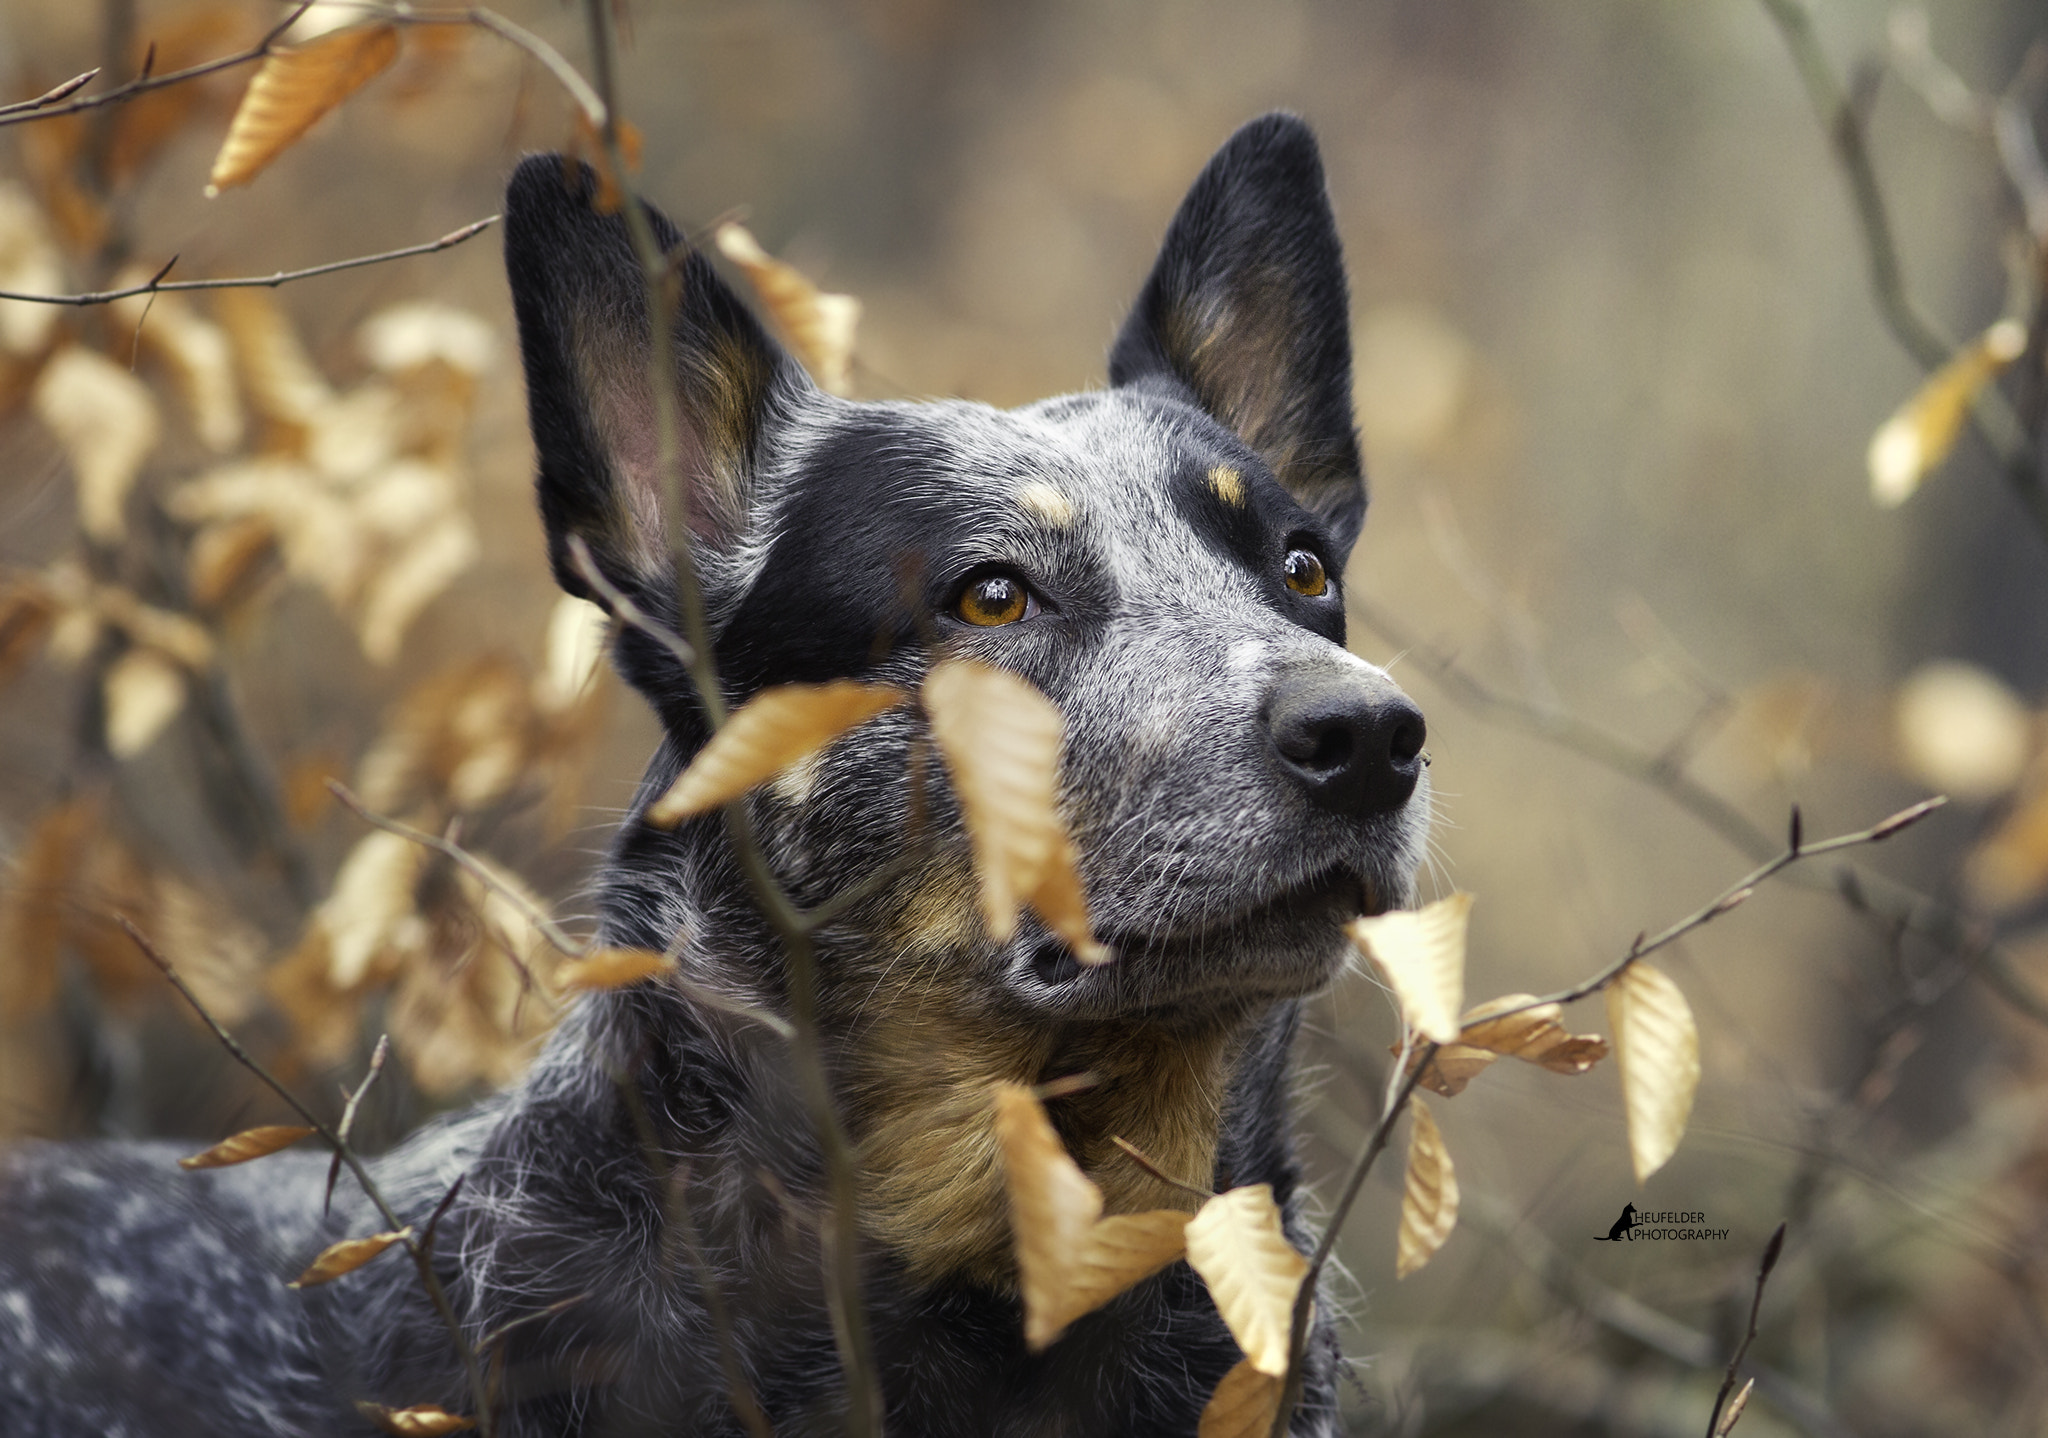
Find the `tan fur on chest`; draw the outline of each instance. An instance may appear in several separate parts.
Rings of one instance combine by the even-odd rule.
[[[1068,1148],[1103,1194],[1108,1215],[1165,1207],[1193,1211],[1195,1196],[1152,1177],[1115,1147],[1114,1136],[1136,1144],[1165,1172],[1206,1187],[1212,1180],[1223,1101],[1241,1048],[1244,1019],[1212,1020],[1191,1029],[1143,1023],[1042,1025],[992,1013],[967,995],[907,986],[903,993],[876,997],[866,1029],[847,1057],[849,1116],[862,1154],[865,1228],[872,1239],[900,1256],[917,1282],[957,1275],[1002,1288],[1015,1282],[1004,1171],[993,1125],[992,1085],[1000,1081],[1033,1083],[1086,1071],[1100,1080],[1088,1090],[1049,1102],[1048,1109]]]

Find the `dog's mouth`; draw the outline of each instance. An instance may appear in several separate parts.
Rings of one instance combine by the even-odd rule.
[[[1105,930],[1096,936],[1113,954],[1111,969],[1156,971],[1172,987],[1188,994],[1218,988],[1241,990],[1250,988],[1313,989],[1332,974],[1302,972],[1328,965],[1303,962],[1314,954],[1341,953],[1340,926],[1359,915],[1378,915],[1393,906],[1383,887],[1349,866],[1332,867],[1243,908],[1193,923],[1141,931]],[[1048,935],[1032,948],[1028,962],[1032,978],[1050,987],[1065,987],[1103,970],[1083,966],[1065,943]]]

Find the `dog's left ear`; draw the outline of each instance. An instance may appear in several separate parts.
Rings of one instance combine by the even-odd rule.
[[[1164,378],[1189,391],[1197,403],[1254,447],[1297,501],[1324,520],[1336,541],[1348,551],[1362,524],[1367,498],[1352,411],[1348,295],[1341,254],[1315,138],[1300,118],[1272,113],[1246,124],[1225,143],[1195,181],[1167,232],[1156,264],[1111,352],[1110,381],[1119,386]]]

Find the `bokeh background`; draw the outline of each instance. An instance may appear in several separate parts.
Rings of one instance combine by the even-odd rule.
[[[1705,1077],[1685,1147],[1640,1190],[1631,1173],[1613,1064],[1571,1080],[1506,1063],[1436,1107],[1465,1195],[1462,1226],[1427,1269],[1394,1281],[1399,1163],[1384,1164],[1345,1231],[1356,1433],[1700,1434],[1771,1227],[1793,1225],[1764,1302],[1748,1434],[2040,1434],[2048,1420],[2048,928],[2048,768],[2048,542],[1985,445],[1968,433],[1903,506],[1872,503],[1866,448],[1925,378],[1880,313],[1840,158],[1772,14],[1759,2],[1503,1],[674,0],[626,6],[622,90],[650,194],[693,230],[730,214],[826,288],[861,298],[856,393],[1020,401],[1100,383],[1106,347],[1184,185],[1237,123],[1284,106],[1318,128],[1352,277],[1359,410],[1375,501],[1349,580],[1357,651],[1390,666],[1428,713],[1440,825],[1428,891],[1475,891],[1470,996],[1561,988],[1707,900],[1776,847],[1795,801],[1811,837],[1858,829],[1939,788],[1957,802],[1839,876],[1826,862],[1765,890],[1665,956],[1700,1021]],[[228,300],[139,308],[30,312],[0,303],[0,845],[11,865],[0,923],[0,1134],[212,1137],[275,1115],[103,918],[112,906],[141,916],[220,1013],[322,1104],[388,1029],[400,1056],[362,1121],[370,1146],[514,1074],[547,1016],[510,959],[547,963],[517,910],[342,810],[324,779],[485,854],[566,920],[657,735],[637,699],[583,670],[591,635],[545,574],[508,303],[490,236],[444,252]],[[116,111],[0,132],[0,288],[79,290],[179,255],[175,277],[261,273],[424,241],[491,212],[517,155],[576,142],[569,106],[521,52],[470,30],[408,28],[403,59],[245,189],[201,197],[246,68]],[[1919,11],[1811,0],[1818,52],[1855,97],[1913,303],[1958,344],[2033,303],[2040,258],[1986,107],[2036,120],[2048,18],[2024,0],[1956,0]],[[0,17],[4,93],[26,97],[109,56],[118,71],[155,40],[159,71],[237,49],[280,12],[217,0],[11,1]],[[1318,1005],[1305,1058],[1304,1148],[1326,1195],[1376,1116],[1394,1025],[1388,999],[1361,974]],[[1705,1213],[1722,1242],[1594,1245],[1624,1205]],[[579,11],[511,0],[504,11],[583,62]],[[112,521],[87,498],[87,468],[127,463],[135,478]],[[2003,382],[2023,413],[2040,330]],[[1597,1000],[1572,1025],[1605,1031]]]

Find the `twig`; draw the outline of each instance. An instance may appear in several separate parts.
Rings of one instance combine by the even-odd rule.
[[[1111,1135],[1111,1142],[1140,1168],[1157,1180],[1206,1201],[1216,1196],[1213,1191],[1205,1187],[1179,1179],[1166,1172],[1136,1145],[1118,1135]]]
[[[337,1136],[345,1141],[349,1138],[361,1101],[380,1073],[389,1053],[390,1039],[387,1033],[380,1036],[363,1077],[354,1091],[348,1094],[342,1115],[336,1127]],[[331,1202],[341,1165],[340,1153],[337,1148],[330,1164],[323,1202],[323,1215],[331,1210]]]
[[[1934,370],[1951,359],[1956,347],[1916,306],[1907,290],[1892,225],[1866,139],[1864,105],[1842,85],[1826,58],[1803,0],[1760,0],[1781,32],[1850,187],[1863,240],[1873,293],[1884,321],[1894,337],[1925,370]],[[1973,424],[2043,539],[2048,541],[2048,490],[2039,474],[2037,448],[1998,390],[1986,386],[1972,399]]]
[[[1725,1431],[1720,1424],[1723,1409],[1734,1389],[1741,1364],[1757,1334],[1758,1317],[1765,1285],[1781,1253],[1786,1233],[1786,1224],[1781,1222],[1773,1233],[1763,1252],[1755,1282],[1746,1332],[1729,1361],[1707,1428],[1707,1438],[1719,1438]]]
[[[311,6],[314,0],[303,0],[254,45],[243,51],[162,75],[152,75],[147,61],[137,77],[113,89],[64,103],[50,104],[47,95],[30,102],[19,102],[0,111],[0,127],[50,119],[126,101],[155,90],[189,81],[265,58],[275,49],[279,40]],[[83,84],[81,79],[67,84]]]
[[[1393,1128],[1440,1045],[1424,1040],[1416,1061],[1399,1079],[1383,1109],[1382,1116],[1352,1166],[1303,1277],[1291,1312],[1287,1376],[1270,1431],[1270,1438],[1287,1438],[1294,1411],[1299,1404],[1304,1380],[1302,1365],[1319,1274],[1331,1255],[1344,1222],[1380,1153],[1387,1147]]]
[[[130,298],[168,292],[235,289],[272,288],[300,280],[441,251],[462,244],[497,222],[502,216],[492,215],[468,224],[433,241],[269,275],[178,281],[163,279],[177,259],[175,255],[150,280],[123,288],[70,295],[56,295],[0,290],[0,300],[74,307],[103,305]]]
[[[41,95],[32,99],[0,105],[0,117],[40,110],[64,100],[89,83],[101,73],[101,67],[95,67],[50,89]]]
[[[1732,805],[1656,754],[1567,712],[1549,709],[1495,689],[1378,609],[1355,597],[1348,597],[1346,610],[1353,619],[1381,636],[1431,675],[1452,699],[1479,716],[1548,742],[1663,794],[1753,860],[1763,860],[1778,851],[1774,840]],[[1948,953],[2021,1014],[2048,1025],[2048,1000],[2037,994],[1979,924],[1949,904],[1874,871],[1847,864],[1834,881],[1792,875],[1789,882],[1836,888],[1849,905],[1887,923],[1898,922]],[[1882,890],[1889,903],[1877,904],[1870,891]]]
[[[423,1288],[449,1334],[461,1362],[476,1409],[478,1433],[488,1438],[494,1428],[477,1355],[467,1338],[431,1262],[430,1250],[402,1221],[345,1137],[311,1111],[218,1022],[162,953],[128,916],[118,913],[114,917],[145,957],[158,968],[232,1057],[273,1092],[324,1140],[349,1170],[390,1231],[406,1231],[401,1241],[412,1259]]]
[[[1735,883],[1703,907],[1653,936],[1638,936],[1624,956],[1587,981],[1500,1012],[1499,1018],[1548,1003],[1569,1004],[1601,991],[1614,982],[1631,965],[1748,901],[1759,885],[1796,862],[1850,848],[1882,842],[1948,803],[1946,796],[1936,796],[1913,805],[1864,830],[1814,843],[1802,843],[1796,819],[1787,849]]]
[[[1896,338],[1922,366],[1931,370],[1946,362],[1955,348],[1933,323],[1920,314],[1906,290],[1890,218],[1865,139],[1862,117],[1829,63],[1802,0],[1760,0],[1784,38],[1813,107],[1825,125],[1857,210],[1872,284],[1881,311]]]
[[[790,1048],[800,1091],[820,1144],[831,1202],[831,1225],[819,1233],[827,1258],[826,1296],[848,1400],[846,1423],[851,1438],[872,1438],[882,1430],[882,1398],[862,1302],[859,1215],[859,1169],[825,1070],[817,1019],[818,978],[811,936],[761,850],[741,801],[725,806],[725,824],[749,887],[787,955],[789,1012],[798,1036]],[[621,216],[642,271],[650,329],[649,363],[662,508],[669,527],[676,602],[693,661],[687,667],[709,726],[715,731],[725,723],[727,711],[711,646],[709,621],[691,547],[688,492],[683,475],[674,332],[678,271],[658,242],[646,208],[631,180],[620,137],[610,10],[607,0],[584,0],[596,88],[604,109],[600,138],[612,180],[624,194]]]
[[[671,629],[654,621],[628,596],[603,575],[582,536],[573,534],[567,539],[572,561],[577,572],[601,598],[617,620],[644,633],[661,645],[688,670],[695,670],[697,652]]]
[[[1864,830],[1814,843],[1805,842],[1795,811],[1786,850],[1734,884],[1703,907],[1653,936],[1639,935],[1620,959],[1583,983],[1500,1011],[1495,1017],[1502,1018],[1547,1004],[1566,1004],[1590,996],[1615,982],[1632,964],[1744,903],[1761,883],[1797,861],[1888,839],[1948,802],[1941,796],[1913,805]],[[1335,1244],[1336,1238],[1373,1164],[1386,1145],[1394,1125],[1439,1046],[1424,1041],[1411,1067],[1403,1053],[1403,1077],[1359,1156],[1331,1213],[1294,1306],[1287,1382],[1271,1438],[1283,1438],[1301,1390],[1300,1362],[1305,1348],[1315,1280]]]

